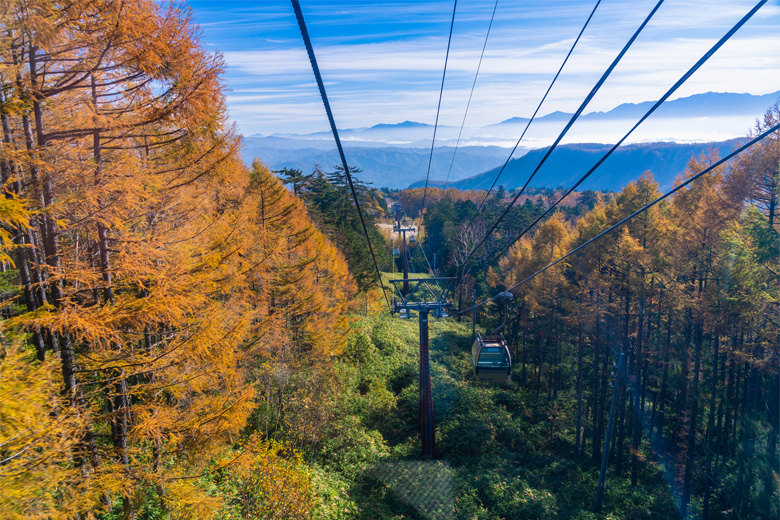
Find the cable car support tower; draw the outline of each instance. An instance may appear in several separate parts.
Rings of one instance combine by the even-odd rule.
[[[410,318],[413,311],[418,313],[420,341],[419,376],[419,413],[418,418],[421,436],[422,452],[423,456],[435,456],[435,435],[432,390],[431,385],[429,346],[429,333],[428,320],[431,315],[437,318],[449,317],[453,306],[448,297],[456,278],[450,277],[434,277],[430,278],[391,280],[398,298],[393,305],[391,312],[394,316],[397,312],[401,318]],[[405,286],[410,287],[408,291],[401,290]]]
[[[391,209],[394,223],[394,227],[393,231],[401,234],[402,240],[402,249],[401,254],[403,258],[403,288],[404,294],[409,294],[409,261],[407,244],[406,233],[415,231],[415,227],[403,227],[405,220],[403,209],[400,203],[397,202],[392,205]],[[415,242],[415,236],[413,233],[410,237],[410,244]]]

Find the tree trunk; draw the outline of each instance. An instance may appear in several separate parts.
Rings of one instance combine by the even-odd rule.
[[[622,386],[618,390],[618,431],[617,450],[616,471],[616,475],[622,476],[623,472],[625,437],[625,430],[624,426],[625,420],[626,392]]]
[[[462,308],[464,288],[463,279],[463,274],[461,273],[458,281],[459,285],[458,307],[458,311],[456,315],[456,321],[461,323],[461,315],[463,307]],[[422,245],[419,246],[422,247]]]
[[[30,262],[28,249],[31,244],[26,230],[18,226],[13,229],[13,241],[16,247],[13,252],[14,259],[22,284],[23,299],[27,311],[31,312],[40,307],[36,299],[30,271]],[[3,112],[0,116],[0,123],[2,127],[3,137],[2,146],[4,150],[0,164],[0,172],[2,176],[3,185],[6,186],[5,197],[11,199],[19,196],[21,188],[21,177],[13,161],[6,160],[6,156],[15,149],[7,114]],[[36,356],[39,361],[45,361],[45,345],[43,339],[43,334],[37,329],[33,331],[32,342],[36,349]],[[0,93],[0,101],[4,101],[4,97]]]
[[[528,341],[527,342],[528,333],[524,329],[523,336],[522,364],[521,383],[523,387],[527,387],[527,361]]]
[[[53,183],[50,173],[47,169],[41,177],[36,167],[32,163],[30,169],[34,181],[40,180],[40,195],[44,212],[41,219],[41,229],[46,263],[50,271],[55,273],[59,272],[60,261],[59,248],[59,238],[54,219],[45,209],[51,208],[54,202]],[[29,52],[29,59],[30,81],[32,86],[33,112],[35,124],[35,146],[33,142],[33,137],[31,125],[27,114],[23,115],[22,120],[28,149],[32,159],[42,154],[47,144],[44,136],[43,125],[43,114],[39,95],[36,91],[38,83],[36,57],[37,49],[31,48]],[[55,306],[59,306],[62,295],[61,282],[58,281],[50,286],[51,298]]]
[[[746,520],[751,518],[751,481],[750,477],[755,449],[756,432],[751,419],[751,415],[754,410],[753,406],[755,401],[757,370],[753,365],[746,371],[745,380],[744,407],[741,419],[741,451],[738,464],[738,474],[737,485],[739,502],[737,506],[738,516]]]
[[[658,410],[658,418],[653,420],[653,424],[657,424],[657,431],[656,438],[660,441],[663,437],[663,428],[665,424],[665,413],[666,395],[668,376],[669,358],[671,343],[671,316],[668,316],[666,336],[664,344],[662,363],[662,376],[658,399],[659,403]]]
[[[712,382],[707,429],[705,437],[705,446],[707,447],[706,462],[706,471],[710,476],[712,473],[712,451],[710,448],[712,439],[714,434],[715,414],[715,405],[717,392],[718,374],[719,350],[719,336],[716,332],[713,342],[714,346],[713,353],[713,367]],[[703,520],[708,520],[709,516],[710,486],[710,479],[708,475],[704,480],[704,492],[702,516]]]
[[[104,284],[104,297],[106,302],[113,303],[113,293],[111,277],[108,238],[107,236],[108,232],[107,228],[101,219],[105,206],[102,196],[98,196],[99,216],[97,224],[98,244],[100,260],[101,273]],[[96,128],[93,132],[93,158],[95,163],[94,180],[94,185],[99,191],[102,178],[102,154],[100,130]],[[99,113],[97,92],[95,75],[91,75],[91,87],[92,99],[96,114]]]
[[[597,316],[594,330],[593,349],[594,347],[593,364],[592,399],[593,399],[592,410],[592,460],[596,465],[601,461],[599,419],[602,414],[602,410],[600,406],[599,394],[601,393],[600,382],[599,344],[601,340],[600,327],[600,320]]]
[[[577,357],[576,391],[577,402],[576,407],[575,441],[575,458],[579,458],[581,454],[580,450],[580,446],[582,422],[582,407],[583,401],[582,397],[583,387],[582,375],[583,353],[583,335],[581,327],[578,334]]]
[[[780,429],[780,374],[776,372],[770,375],[771,386],[769,391],[768,402],[769,413],[768,414],[769,430],[767,436],[767,442],[765,455],[767,459],[767,463],[764,469],[764,489],[762,495],[763,509],[767,518],[772,518],[772,497],[777,491],[777,484],[776,479],[780,472],[780,457],[777,450],[778,438],[778,429]],[[775,513],[774,518],[780,517],[780,506],[775,502]]]
[[[588,430],[588,426],[587,419],[589,415],[590,411],[590,403],[586,400],[584,400],[584,407],[585,407],[583,415],[584,416],[582,436],[581,439],[581,445],[579,451],[581,457],[585,456],[587,446]]]
[[[730,448],[733,444],[728,441],[734,438],[732,434],[732,420],[734,420],[735,401],[736,397],[735,395],[736,389],[735,381],[738,376],[736,360],[733,355],[730,358],[728,374],[728,381],[726,389],[726,406],[724,423],[722,437],[722,449],[726,449],[730,454]],[[733,341],[734,350],[736,350],[737,339],[735,334]]]
[[[681,518],[687,518],[691,492],[691,485],[693,470],[693,466],[696,456],[696,426],[698,413],[700,362],[703,338],[703,328],[700,320],[697,319],[694,335],[694,371],[691,389],[691,399],[687,437],[686,455],[686,459],[681,502]]]
[[[536,349],[536,371],[537,369],[536,378],[536,397],[538,398],[540,395],[541,375],[542,371],[542,350],[539,342],[537,342]]]
[[[632,456],[631,479],[631,485],[636,487],[638,479],[639,451],[641,439],[642,427],[642,411],[643,413],[641,398],[641,376],[643,353],[642,354],[643,340],[644,314],[645,310],[644,296],[640,294],[634,366],[633,399],[634,404],[632,434]]]
[[[611,360],[608,346],[606,346],[602,360],[601,379],[600,386],[601,390],[599,398],[599,428],[598,435],[600,441],[605,435],[607,423],[608,401],[610,393],[608,389]]]

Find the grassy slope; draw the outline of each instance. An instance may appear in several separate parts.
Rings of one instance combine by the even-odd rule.
[[[554,403],[511,382],[503,385],[476,384],[470,367],[470,322],[456,323],[454,319],[431,320],[430,335],[438,459],[421,460],[417,420],[418,320],[402,320],[384,315],[360,319],[339,367],[347,391],[344,411],[359,425],[360,436],[345,439],[332,441],[338,445],[322,461],[322,473],[346,486],[344,507],[328,515],[333,517],[384,518],[438,518],[511,519],[534,518],[576,519],[597,518],[674,518],[677,511],[657,466],[651,462],[643,463],[639,486],[631,490],[627,476],[616,478],[611,470],[607,482],[603,513],[592,513],[598,470],[590,461],[573,459],[573,398],[565,392]]]

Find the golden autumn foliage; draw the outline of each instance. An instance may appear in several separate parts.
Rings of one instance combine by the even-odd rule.
[[[63,6],[42,2],[1,2],[0,69],[3,138],[0,159],[6,197],[0,205],[2,260],[17,265],[20,291],[16,301],[27,311],[2,323],[9,338],[25,332],[35,355],[12,342],[0,359],[3,398],[0,455],[4,494],[2,516],[68,518],[121,507],[127,519],[146,503],[145,489],[157,489],[172,517],[209,516],[221,502],[203,491],[199,478],[213,470],[212,460],[223,460],[257,406],[254,367],[259,359],[277,360],[280,344],[299,355],[331,356],[344,346],[349,305],[357,289],[342,256],[312,224],[302,204],[258,161],[251,172],[241,163],[238,138],[227,125],[221,81],[222,57],[204,52],[186,9],[179,6],[136,0],[125,2],[76,1]],[[29,395],[36,404],[25,408],[9,396]]]
[[[3,518],[14,519],[45,518],[53,510],[57,500],[58,488],[63,480],[77,478],[78,469],[69,467],[69,447],[76,443],[85,423],[76,410],[65,408],[63,400],[58,394],[59,385],[56,360],[51,359],[42,363],[34,362],[35,353],[20,346],[20,342],[3,339],[0,369],[0,454],[2,461],[0,472],[0,509],[3,513]]]
[[[543,222],[532,238],[523,238],[510,248],[506,256],[499,261],[499,271],[506,274],[502,277],[496,272],[491,270],[488,280],[491,284],[496,285],[501,283],[510,286],[520,282],[567,252],[570,247],[571,239],[571,228],[560,213],[556,212],[547,220]],[[559,264],[545,273],[529,281],[528,285],[523,285],[520,290],[527,300],[530,312],[544,312],[539,300],[543,298],[549,299],[554,298],[553,293],[559,291],[561,286],[564,282],[562,275],[565,265]]]
[[[314,496],[310,476],[306,471],[299,453],[284,454],[282,445],[272,441],[263,441],[255,437],[251,441],[250,446],[227,471],[217,478],[217,485],[225,492],[226,512],[222,515],[226,520],[253,519],[262,520],[269,519],[311,519],[314,506]]]
[[[347,310],[357,289],[346,267],[343,257],[311,222],[301,201],[292,195],[264,164],[256,160],[252,166],[251,179],[255,214],[262,233],[253,245],[253,253],[260,258],[267,258],[266,269],[253,273],[253,286],[268,304],[265,314],[267,320],[283,320],[297,344],[309,346],[322,354],[340,353],[346,341]]]

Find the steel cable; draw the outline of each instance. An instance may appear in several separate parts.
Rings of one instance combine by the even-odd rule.
[[[665,0],[659,0],[645,19],[607,69],[573,115],[567,124],[551,146],[547,150],[545,154],[524,185],[496,221],[482,238],[477,243],[466,256],[463,267],[474,253],[487,239],[495,230],[508,213],[527,187],[530,182],[552,153],[563,138],[579,117],[617,65],[663,3]]]
[[[300,7],[299,0],[291,0],[292,4],[314,74],[325,109],[338,151],[356,208],[377,275],[377,279],[382,289],[383,295],[388,307],[388,310],[392,311],[388,297],[381,277],[376,258],[367,229],[359,201],[341,142],[322,79],[302,12]]]
[[[584,32],[600,4],[601,0],[598,0],[566,56],[548,88],[528,122],[505,162],[502,166],[488,191],[478,207],[476,215],[478,215],[486,201],[515,152],[531,124],[534,120],[555,83],[574,50]]]
[[[659,197],[582,244],[538,271],[505,290],[510,291],[524,284],[602,237],[635,217],[650,208],[687,186],[694,181],[721,165],[748,148],[752,146],[774,132],[780,130],[780,122],[738,148],[700,172],[663,195]],[[461,311],[462,314],[495,300],[498,296],[494,296]]]
[[[685,73],[641,118],[628,132],[597,161],[595,165],[591,168],[561,197],[530,225],[526,228],[510,243],[497,253],[497,258],[505,252],[537,224],[588,178],[599,166],[604,163],[620,145],[663,103],[686,81],[740,28],[765,4],[767,0],[762,0],[748,13]]]
[[[424,192],[420,214],[424,211],[431,167],[437,130],[444,85],[445,82],[447,66],[453,31],[455,15],[457,6],[457,0],[454,1],[450,30],[449,33],[447,49],[445,57],[445,62],[442,77],[439,97],[433,135],[426,177]]]
[[[444,185],[444,190],[446,191],[451,173],[459,146],[465,124],[475,88],[489,37],[497,8],[498,0],[495,0],[494,6],[488,28],[486,34],[481,53],[469,96],[461,125],[452,158]]]

